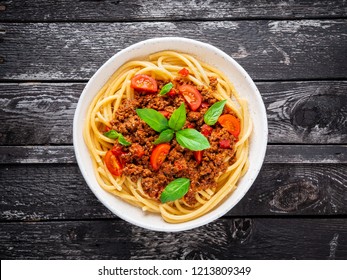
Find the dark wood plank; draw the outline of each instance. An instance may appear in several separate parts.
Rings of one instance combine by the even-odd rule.
[[[265,163],[288,163],[293,164],[298,163],[302,164],[305,163],[338,164],[347,163],[347,145],[269,145],[267,148],[267,153],[265,159]],[[0,146],[0,164],[35,164],[76,163],[73,146]]]
[[[315,163],[347,163],[347,145],[274,145],[268,145],[265,161],[267,163],[308,163],[312,164]]]
[[[207,20],[217,18],[221,19],[266,18],[325,18],[346,17],[347,11],[347,7],[344,1],[337,0],[323,1],[290,1],[288,0],[279,2],[274,0],[270,1],[261,0],[251,1],[247,0],[235,1],[220,0],[216,1],[152,1],[144,0],[140,1],[136,0],[121,1],[107,0],[96,1],[88,0],[77,1],[59,0],[23,0],[19,1],[2,1],[0,8],[0,20],[3,21],[74,21],[117,21],[130,20],[134,21],[147,20],[170,20],[203,19]]]
[[[153,37],[176,36],[182,36],[200,40],[217,46],[236,59],[255,80],[271,80],[316,79],[347,78],[347,40],[345,40],[347,25],[346,20],[310,20],[288,21],[262,21],[209,21],[205,22],[197,21],[125,23],[6,23],[0,24],[1,35],[2,61],[0,69],[0,78],[7,80],[84,80],[90,78],[95,72],[107,59],[120,50],[136,42]]]
[[[64,164],[66,165],[57,165],[52,168],[48,165],[28,165],[18,169],[14,166],[2,166],[0,173],[1,188],[3,192],[0,206],[2,219],[9,220],[20,220],[24,218],[29,220],[54,219],[81,219],[115,217],[104,207],[103,207],[90,190],[83,179],[77,166]]]
[[[3,123],[0,127],[0,144],[5,145],[11,143],[14,145],[47,144],[72,144],[72,121],[79,97],[85,85],[83,84],[66,84],[68,83],[56,84],[24,83],[26,84],[1,84],[0,115],[0,119]]]
[[[1,259],[188,259],[330,259],[347,259],[347,225],[345,219],[298,219],[238,218],[229,220],[221,219],[208,225],[189,231],[178,233],[164,233],[148,231],[119,220],[95,221],[88,221],[32,223],[2,223],[0,230],[0,255]]]
[[[76,163],[76,160],[74,152],[73,146],[0,146],[0,164],[36,164],[38,163],[43,164],[66,163]]]
[[[243,215],[240,213],[245,213],[250,211],[255,215],[274,215],[278,214],[291,215],[345,215],[347,212],[347,164],[332,165],[310,164],[305,165],[297,164],[292,165],[284,164],[265,164],[259,174],[255,182],[249,191],[242,200],[235,208],[231,210],[230,215]],[[255,209],[261,210],[256,213]]]
[[[257,82],[258,87],[262,95],[267,110],[269,129],[269,143],[304,143],[321,144],[326,143],[347,144],[347,81],[309,81],[307,82]],[[0,145],[34,145],[57,144],[72,144],[72,122],[75,109],[80,95],[85,85],[81,83],[9,83],[0,85],[1,96],[0,101],[0,119],[3,123],[0,127]]]
[[[306,83],[273,83],[259,84],[259,89],[266,105],[267,111],[269,130],[269,136],[270,142],[274,139],[278,142],[284,143],[288,142],[293,143],[347,143],[347,82],[336,83],[315,81]]]
[[[100,204],[87,186],[76,165],[66,164],[62,165],[58,164],[51,165],[43,164],[27,165],[0,165],[0,198],[1,220],[26,220],[30,221],[60,219],[90,219],[115,217],[104,206]],[[270,215],[270,216],[283,215],[345,215],[347,211],[347,164],[265,164],[250,190],[237,206],[230,211],[229,216]]]

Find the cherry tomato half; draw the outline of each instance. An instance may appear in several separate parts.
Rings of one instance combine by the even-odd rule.
[[[179,86],[179,89],[180,94],[182,94],[189,106],[192,111],[196,111],[200,106],[202,101],[202,97],[199,91],[194,86],[186,84]]]
[[[150,163],[152,167],[154,170],[158,170],[168,154],[170,150],[170,145],[166,143],[162,144],[157,145],[152,152],[150,159]]]
[[[203,152],[204,151],[194,151],[194,157],[198,164],[200,164],[202,162]]]
[[[121,176],[122,172],[123,166],[119,157],[117,155],[116,156],[112,150],[109,150],[106,154],[104,160],[107,167],[111,174],[115,175],[116,176]]]
[[[122,146],[118,144],[116,144],[111,150],[114,155],[120,157],[125,154],[127,153],[123,151],[123,146]]]
[[[156,80],[151,77],[147,75],[141,74],[137,75],[135,75],[131,80],[131,87],[137,90],[146,92],[155,93],[157,92],[158,88]]]
[[[239,136],[240,132],[240,120],[234,116],[230,114],[225,114],[221,116],[220,116],[218,120],[218,121],[223,127],[227,129],[229,133],[230,133],[235,137],[237,138]]]

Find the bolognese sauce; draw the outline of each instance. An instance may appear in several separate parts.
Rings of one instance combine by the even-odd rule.
[[[230,123],[229,127],[220,122],[210,126],[204,123],[204,115],[209,108],[218,101],[213,95],[218,82],[215,77],[209,77],[210,81],[209,86],[195,86],[186,77],[186,70],[172,81],[156,80],[147,78],[143,75],[134,81],[134,99],[123,99],[111,123],[112,129],[120,133],[132,144],[127,147],[116,144],[117,149],[123,152],[118,152],[119,162],[121,162],[121,174],[130,177],[135,184],[141,177],[143,191],[151,198],[158,201],[163,190],[169,183],[177,178],[189,178],[191,183],[188,191],[183,198],[187,204],[192,205],[196,204],[195,194],[199,191],[217,187],[217,179],[235,160],[235,150],[234,146],[238,138],[236,133],[230,133]],[[158,138],[159,133],[154,130],[139,117],[135,110],[146,108],[153,109],[159,112],[165,117],[169,119],[173,112],[181,106],[181,104],[185,104],[186,112],[186,121],[183,128],[194,128],[207,138],[210,144],[210,148],[200,151],[192,151],[181,146],[174,138],[170,141],[164,144],[155,145],[153,142]],[[222,114],[224,120],[227,116],[231,116],[239,122],[238,117],[225,105]],[[168,93],[162,96],[157,93],[171,81],[173,86]]]

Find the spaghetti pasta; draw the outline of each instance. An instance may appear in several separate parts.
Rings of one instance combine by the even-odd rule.
[[[246,172],[249,164],[248,159],[249,140],[252,130],[252,123],[245,100],[241,99],[233,86],[225,75],[217,69],[196,59],[190,55],[173,51],[163,51],[150,55],[147,60],[139,60],[127,62],[116,71],[99,91],[90,105],[86,118],[83,134],[85,142],[91,155],[97,180],[102,188],[125,201],[146,211],[160,214],[167,223],[180,223],[195,219],[209,212],[219,205],[227,196],[235,190],[238,181]],[[136,75],[145,74],[157,79],[174,80],[181,68],[185,68],[190,72],[185,79],[196,86],[208,86],[210,82],[209,76],[215,77],[218,82],[216,90],[212,92],[214,98],[218,100],[226,100],[226,105],[240,121],[240,132],[238,140],[234,146],[234,161],[228,166],[223,174],[219,174],[215,179],[217,184],[212,187],[195,192],[195,205],[190,204],[183,198],[164,203],[150,197],[143,187],[141,177],[135,182],[127,175],[116,176],[110,173],[104,161],[104,157],[117,141],[106,137],[103,133],[103,128],[112,126],[111,121],[116,118],[118,110],[123,100],[134,99],[135,94],[134,89],[131,85],[131,79]],[[229,157],[223,160],[228,163]]]

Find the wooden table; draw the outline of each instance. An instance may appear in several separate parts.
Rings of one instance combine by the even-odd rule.
[[[347,5],[345,1],[336,0],[282,1],[251,0],[229,1],[161,1],[130,1],[0,0],[0,173],[1,195],[0,254],[3,259],[191,259],[347,259],[347,254],[347,50]],[[269,128],[269,141],[265,163],[256,181],[242,201],[224,217],[203,227],[180,233],[161,233],[148,231],[125,222],[108,211],[89,190],[77,167],[72,144],[72,120],[78,99],[88,79],[107,59],[120,50],[143,39],[164,36],[185,36],[215,45],[236,59],[254,79],[261,93],[267,109]]]

